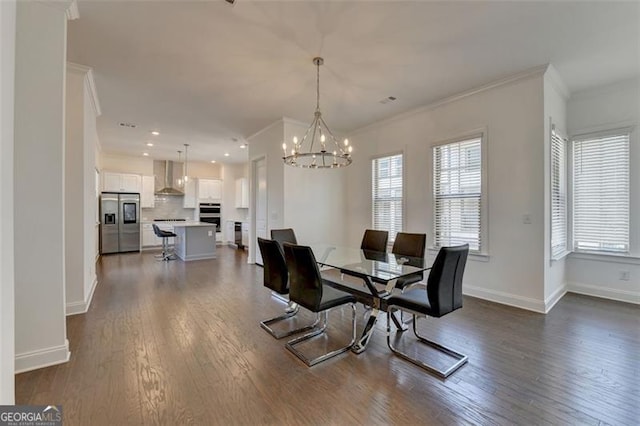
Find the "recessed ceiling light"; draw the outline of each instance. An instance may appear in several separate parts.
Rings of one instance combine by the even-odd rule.
[[[211,160],[211,163],[216,163],[216,161],[215,160]]]
[[[397,99],[397,98],[393,96],[389,96],[379,101],[382,104],[384,104],[398,100]]]
[[[149,153],[145,152],[144,151],[143,156],[149,156]]]
[[[229,153],[225,153],[224,156],[227,157],[231,155]]]
[[[147,146],[152,147],[154,144],[150,142],[146,143]]]
[[[240,148],[243,149],[247,148],[247,144],[245,143],[246,144],[242,144],[241,143]]]
[[[158,136],[160,134],[159,131],[151,131],[151,134],[155,136]]]

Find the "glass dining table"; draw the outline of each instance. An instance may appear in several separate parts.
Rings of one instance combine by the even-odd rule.
[[[425,259],[392,254],[324,244],[316,244],[310,246],[319,265],[323,267],[322,274],[327,284],[331,286],[354,295],[359,302],[372,308],[368,320],[360,337],[352,347],[352,352],[359,353],[364,351],[373,331],[380,312],[386,312],[387,306],[386,301],[395,287],[398,278],[426,271],[431,267],[425,265]],[[397,327],[405,330],[406,326],[393,314],[392,319]],[[344,274],[358,279],[344,279]]]

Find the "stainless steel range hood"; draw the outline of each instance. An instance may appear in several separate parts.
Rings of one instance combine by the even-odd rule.
[[[182,168],[182,163],[170,161],[156,161],[153,162],[153,167],[155,179],[155,195],[163,195],[180,196],[185,195],[180,187],[181,180],[180,180]]]

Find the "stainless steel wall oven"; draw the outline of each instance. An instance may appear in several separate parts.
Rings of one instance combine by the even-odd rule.
[[[212,223],[216,225],[217,232],[221,231],[221,203],[199,203],[199,218],[200,222]]]

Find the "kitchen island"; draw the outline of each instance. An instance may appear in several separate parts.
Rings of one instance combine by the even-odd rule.
[[[175,253],[181,260],[186,261],[209,259],[216,258],[216,224],[193,221],[187,221],[173,224],[175,236]]]

